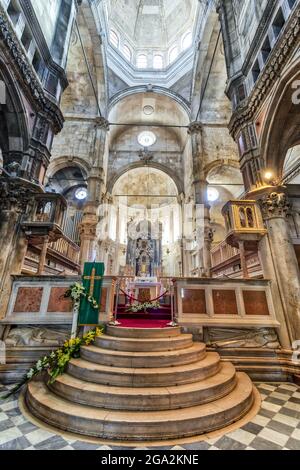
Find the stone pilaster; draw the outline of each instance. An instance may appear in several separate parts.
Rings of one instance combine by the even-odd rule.
[[[280,295],[284,313],[283,321],[285,321],[290,342],[300,339],[300,274],[298,262],[292,241],[290,236],[290,232],[286,216],[291,208],[284,188],[280,187],[275,188],[267,188],[265,192],[260,197],[258,201],[260,205],[262,213],[268,232],[268,236],[267,240],[263,240],[260,245],[260,256],[263,269],[265,276],[273,278],[277,283]]]
[[[103,159],[105,151],[106,139],[109,128],[109,123],[105,118],[99,117],[96,121],[96,141],[94,154],[93,165],[87,179],[88,187],[88,197],[84,209],[82,222],[80,228],[81,243],[80,260],[81,265],[88,261],[94,261],[97,255],[97,227],[100,219],[99,216],[99,208],[104,199],[105,189],[103,163]]]
[[[202,136],[202,124],[199,122],[194,122],[190,124],[188,132],[191,137],[192,151],[193,170],[195,202],[196,208],[199,204],[204,206],[203,221],[197,221],[204,224],[203,231],[203,247],[200,252],[200,261],[201,265],[200,268],[203,277],[211,277],[211,246],[213,239],[213,233],[210,221],[210,207],[207,200],[207,192],[208,184],[203,169],[203,159]],[[198,213],[197,209],[195,213]]]

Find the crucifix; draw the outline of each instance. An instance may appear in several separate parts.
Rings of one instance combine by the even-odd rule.
[[[104,277],[100,276],[96,276],[96,270],[97,269],[93,268],[90,276],[84,276],[83,280],[90,280],[90,284],[89,295],[90,296],[92,297],[94,293],[94,288],[95,282],[96,280],[100,280]]]

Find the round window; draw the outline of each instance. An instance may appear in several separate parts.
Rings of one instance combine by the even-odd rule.
[[[87,198],[87,189],[85,187],[81,187],[76,190],[75,195],[76,199],[81,200],[83,200]]]
[[[219,196],[219,191],[215,188],[208,188],[207,193],[207,198],[209,202],[214,202],[218,200]]]
[[[138,137],[138,143],[144,147],[149,147],[155,144],[156,140],[156,137],[154,133],[150,131],[145,131],[141,133],[140,133]]]

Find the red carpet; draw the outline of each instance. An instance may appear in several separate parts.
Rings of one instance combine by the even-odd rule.
[[[165,328],[170,321],[171,320],[160,320],[152,319],[154,320],[140,319],[119,319],[117,320],[121,323],[120,327],[139,328]]]

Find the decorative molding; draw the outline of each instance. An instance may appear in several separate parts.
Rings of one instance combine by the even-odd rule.
[[[300,4],[295,10],[289,21],[287,22],[284,33],[276,46],[271,53],[267,63],[258,80],[249,98],[244,102],[242,107],[237,108],[233,114],[229,126],[229,130],[233,138],[236,138],[239,131],[247,122],[251,121],[259,109],[267,94],[273,86],[293,52],[300,42]]]
[[[48,98],[39,81],[36,74],[23,51],[19,43],[19,41],[10,24],[5,11],[0,4],[0,39],[2,40],[6,47],[5,53],[9,56],[11,64],[17,75],[19,75],[26,88],[27,93],[29,96],[34,107],[40,112],[45,113],[52,126],[54,133],[59,133],[63,127],[64,119],[61,111],[57,105]]]

